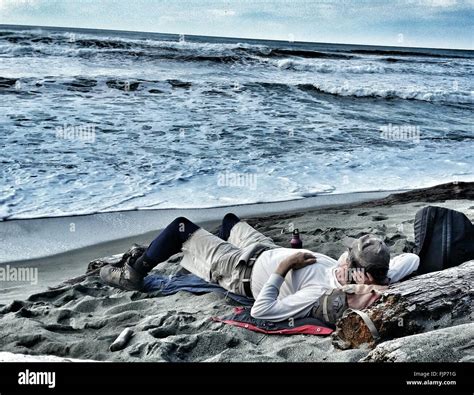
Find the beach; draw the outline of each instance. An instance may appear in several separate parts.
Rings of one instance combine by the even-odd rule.
[[[3,303],[0,307],[1,336],[0,352],[38,356],[51,356],[69,359],[108,361],[210,362],[273,361],[324,362],[377,361],[380,347],[391,342],[382,343],[373,350],[365,347],[343,350],[335,349],[329,336],[294,335],[290,336],[266,335],[212,321],[212,317],[228,314],[239,304],[218,293],[194,294],[182,292],[167,296],[117,290],[102,284],[96,274],[68,282],[59,287],[60,283],[86,273],[90,261],[109,255],[122,254],[135,243],[146,245],[151,239],[151,234],[111,241],[70,252],[64,251],[57,255],[28,261],[39,267],[38,288],[22,287],[18,294],[3,291]],[[474,220],[474,183],[454,183],[351,203],[330,205],[279,212],[256,212],[244,218],[258,230],[274,239],[277,244],[288,248],[292,227],[300,230],[305,248],[337,258],[345,251],[343,240],[347,237],[359,237],[367,232],[383,237],[393,256],[414,250],[413,224],[416,212],[427,205],[446,207],[463,212],[470,220]],[[457,336],[458,347],[453,347],[450,341],[429,342],[419,335],[410,336],[425,360],[466,361],[466,349],[473,330],[473,323],[463,325]],[[177,256],[155,267],[156,273],[171,275],[183,272]],[[128,344],[121,350],[113,352],[109,350],[110,345],[125,328],[131,328],[133,334]],[[396,343],[391,345],[389,360],[408,361],[412,357],[399,351]],[[217,232],[218,221],[202,221],[211,232]],[[440,339],[449,338],[440,328]],[[70,269],[61,270],[63,264]],[[56,287],[45,288],[55,283]],[[1,355],[8,360],[8,354]]]
[[[0,385],[0,395],[27,393],[151,393],[172,387],[172,392],[295,392],[329,387],[335,393],[458,393],[472,383],[471,365],[474,361],[474,128],[474,48],[471,34],[474,1],[438,0],[213,1],[0,0]]]

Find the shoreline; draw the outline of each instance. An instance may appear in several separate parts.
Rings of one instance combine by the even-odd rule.
[[[257,203],[205,208],[129,210],[68,216],[45,217],[22,219],[15,219],[0,221],[0,264],[12,263],[17,264],[22,262],[52,257],[60,254],[103,245],[105,243],[116,243],[123,244],[133,238],[151,241],[149,234],[158,232],[176,217],[185,216],[198,224],[208,226],[219,220],[228,212],[233,212],[242,217],[250,217],[266,215],[276,215],[286,213],[352,204],[379,199],[401,191],[370,191],[342,194],[322,195],[301,199],[267,203]]]
[[[459,198],[466,197],[474,200],[474,182],[456,182],[409,190],[371,191],[321,195],[294,200],[201,208],[167,209],[141,209],[63,216],[13,219],[0,221],[0,264],[10,264],[17,265],[61,256],[62,254],[81,253],[83,249],[96,248],[109,254],[112,248],[126,248],[134,239],[138,243],[147,243],[172,220],[180,216],[185,216],[200,225],[211,227],[218,223],[226,213],[233,212],[243,218],[249,218],[303,212],[333,207],[354,206],[360,204],[391,204],[403,201],[423,200],[435,202],[453,198],[453,190],[460,190]],[[389,196],[398,196],[395,200],[390,200]]]
[[[372,194],[383,195],[408,192],[416,190],[436,187],[444,184],[438,184],[431,187],[408,189],[382,190],[373,190],[352,192],[332,193],[333,192],[323,193],[323,192],[310,196],[284,200],[263,202],[247,203],[223,205],[199,207],[185,207],[145,208],[125,209],[106,211],[101,211],[73,214],[28,217],[24,218],[20,217],[16,218],[6,217],[0,220],[0,224],[3,222],[41,220],[47,220],[65,218],[73,218],[93,216],[101,214],[121,214],[135,212],[145,212],[186,211],[208,210],[227,209],[233,209],[241,207],[256,206],[291,205],[291,204],[305,201],[304,207],[308,202],[315,207],[319,207],[315,201],[331,197],[337,199],[347,197],[350,199],[353,196]]]

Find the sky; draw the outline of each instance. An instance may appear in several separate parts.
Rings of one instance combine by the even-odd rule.
[[[445,48],[474,49],[474,0],[232,0],[67,0],[0,0],[0,24],[10,24],[94,28],[232,37],[339,43]]]

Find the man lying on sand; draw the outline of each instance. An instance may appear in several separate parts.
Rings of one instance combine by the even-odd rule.
[[[150,245],[142,256],[133,262],[128,262],[122,267],[107,266],[101,269],[100,277],[106,284],[128,290],[142,290],[144,278],[155,266],[182,251],[183,255],[181,264],[185,269],[209,282],[217,283],[228,291],[256,299],[251,311],[253,318],[277,321],[308,316],[317,302],[330,289],[340,289],[348,283],[362,284],[385,285],[399,280],[418,269],[419,259],[416,254],[403,254],[390,261],[390,254],[388,248],[382,240],[373,235],[366,235],[354,241],[348,251],[342,255],[337,261],[325,255],[302,249],[297,251],[276,245],[272,239],[262,234],[233,214],[227,214],[223,220],[218,237],[208,232],[184,217],[180,217],[171,222]],[[365,295],[354,295],[348,302],[350,307],[359,308]]]

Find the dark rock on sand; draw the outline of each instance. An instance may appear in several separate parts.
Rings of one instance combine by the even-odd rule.
[[[388,197],[361,204],[360,207],[371,207],[404,203],[420,201],[425,203],[440,202],[446,200],[461,199],[474,200],[474,182],[452,182],[432,187],[424,188],[406,192],[389,195]]]

